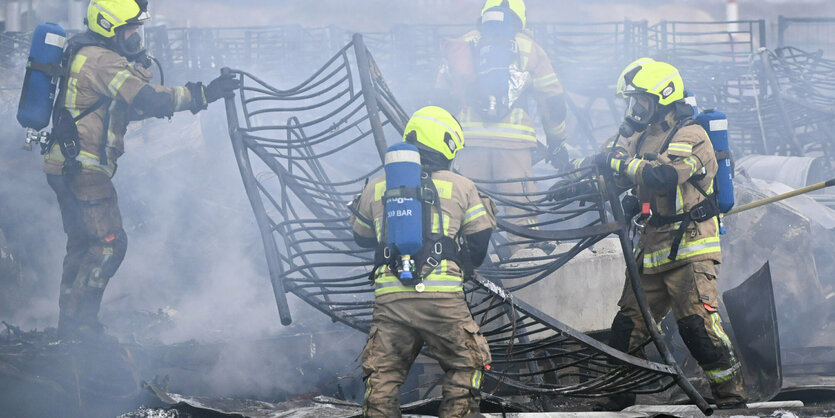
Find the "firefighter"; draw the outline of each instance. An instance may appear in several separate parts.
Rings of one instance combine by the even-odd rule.
[[[443,231],[443,255],[433,263],[416,260],[416,271],[422,272],[423,282],[417,286],[401,283],[388,264],[378,262],[372,273],[375,289],[375,304],[369,337],[362,354],[362,367],[367,376],[363,415],[371,417],[400,417],[399,389],[406,379],[409,370],[424,344],[437,358],[445,373],[443,384],[443,398],[439,413],[440,417],[461,417],[478,410],[483,369],[491,362],[489,347],[469,311],[463,292],[464,271],[480,265],[486,254],[491,233],[495,226],[495,207],[489,198],[480,195],[472,181],[449,170],[453,159],[464,146],[464,134],[457,120],[445,110],[431,106],[420,109],[411,117],[404,131],[404,141],[415,145],[419,151],[422,170],[428,174],[437,190],[438,204],[424,205],[425,210],[430,210],[432,225],[423,225],[435,232]],[[386,179],[384,173],[367,184],[362,193],[351,205],[354,215],[351,219],[355,241],[365,248],[377,248],[378,255],[383,252],[380,243],[384,242],[384,203],[382,199]],[[431,242],[424,240],[424,246],[436,246]]]
[[[124,136],[129,122],[152,117],[171,117],[175,111],[188,110],[197,113],[213,101],[230,94],[239,86],[238,81],[230,76],[221,76],[205,86],[201,83],[188,83],[184,86],[169,88],[149,83],[152,76],[149,72],[143,37],[143,24],[149,19],[146,0],[90,0],[85,21],[89,30],[71,38],[65,53],[65,63],[68,68],[56,105],[56,111],[68,112],[70,125],[54,124],[53,137],[74,137],[77,152],[71,152],[63,141],[53,141],[46,154],[44,168],[48,183],[56,193],[67,239],[67,251],[64,259],[59,301],[60,313],[58,327],[59,337],[65,339],[95,338],[103,335],[103,328],[97,318],[105,288],[124,258],[127,244],[112,178],[116,170],[117,160],[124,152]]]
[[[676,319],[680,334],[691,353],[705,373],[718,408],[745,407],[741,370],[729,338],[723,329],[718,309],[717,275],[715,265],[722,262],[718,229],[718,207],[714,198],[713,181],[718,166],[708,134],[692,119],[693,109],[685,100],[683,80],[676,68],[667,63],[648,61],[632,65],[625,73],[623,93],[627,100],[625,119],[617,138],[607,151],[591,158],[595,163],[614,172],[619,185],[633,189],[642,209],[636,216],[644,225],[637,247],[637,257],[642,285],[655,320],[660,321],[671,309]],[[609,345],[623,352],[630,352],[645,342],[649,336],[629,281],[627,279],[618,305],[620,309],[613,321]],[[628,393],[611,396],[595,406],[602,410],[619,410],[634,403],[636,395]]]
[[[537,151],[538,143],[534,122],[528,108],[531,99],[535,100],[547,141],[546,159],[559,170],[570,169],[566,140],[566,101],[562,86],[544,50],[534,41],[526,27],[526,8],[523,0],[487,0],[483,7],[477,29],[443,44],[442,51],[445,61],[437,80],[438,101],[449,107],[460,109],[459,119],[467,136],[468,146],[455,160],[455,171],[477,180],[503,180],[533,177],[532,168],[532,154]],[[538,192],[532,181],[496,183],[489,186],[511,199],[522,200],[524,195]],[[506,210],[509,222],[520,225],[536,224],[536,220],[521,209],[509,205]]]

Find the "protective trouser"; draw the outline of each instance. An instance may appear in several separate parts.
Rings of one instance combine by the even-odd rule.
[[[507,149],[480,147],[467,147],[459,152],[453,162],[453,166],[455,171],[477,182],[478,180],[499,181],[533,177],[531,152],[532,148]],[[499,198],[526,204],[538,198],[534,195],[540,191],[533,181],[510,181],[488,184],[477,184],[490,190],[497,192]],[[505,220],[513,224],[523,226],[537,224],[537,216],[531,216],[527,210],[509,204],[505,206]],[[512,242],[526,239],[513,235],[509,235],[508,239]],[[513,251],[522,247],[514,246]]]
[[[98,315],[104,290],[109,280],[115,273],[124,258],[127,246],[127,239],[123,229],[115,190],[110,179],[104,174],[83,173],[71,176],[47,175],[47,181],[56,194],[61,212],[64,230],[67,235],[67,252],[64,259],[59,301],[60,313],[58,331],[61,338],[74,337],[86,331],[99,332],[101,327],[98,321]]]
[[[469,413],[478,411],[483,368],[491,361],[488,344],[470,314],[462,293],[437,297],[393,298],[389,295],[378,297],[374,309],[371,329],[367,343],[362,354],[362,367],[367,376],[365,399],[363,410],[366,417],[400,417],[399,389],[406,379],[409,369],[425,343],[427,347],[436,357],[445,373],[442,390],[443,398],[439,412],[439,417],[463,417]]]
[[[717,405],[740,403],[745,400],[741,370],[729,338],[722,327],[718,309],[718,293],[715,281],[716,277],[713,260],[695,262],[658,274],[641,274],[641,280],[651,312],[656,321],[660,321],[671,309],[677,321],[680,335],[691,353],[705,373]],[[650,337],[643,320],[629,280],[627,280],[619,303],[620,309],[613,322],[610,345],[620,350],[632,350],[640,345]]]

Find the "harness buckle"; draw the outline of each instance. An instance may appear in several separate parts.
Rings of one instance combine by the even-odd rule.
[[[387,246],[383,248],[383,255],[384,259],[390,259],[391,257],[391,251],[390,247]]]
[[[427,257],[426,263],[432,267],[433,268],[437,267],[439,265],[439,261],[437,260],[433,257],[429,257],[428,259]]]
[[[440,242],[436,242],[434,246],[434,253],[439,255],[442,254],[443,250],[443,246],[441,242],[439,241]]]
[[[690,217],[695,220],[699,221],[700,220],[706,219],[706,218],[708,214],[706,208],[702,205],[695,207],[690,211]]]
[[[434,192],[431,188],[425,186],[423,187],[422,188],[422,197],[423,201],[430,205],[434,205],[435,203],[436,196]]]

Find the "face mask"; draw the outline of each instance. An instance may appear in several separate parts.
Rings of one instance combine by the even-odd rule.
[[[131,57],[140,55],[145,50],[144,35],[144,26],[140,25],[127,25],[121,30],[117,29],[117,52],[126,57]],[[129,34],[125,32],[133,32]]]
[[[629,96],[623,124],[619,129],[619,134],[624,137],[629,137],[633,135],[637,132],[643,132],[652,121],[657,109],[657,104],[652,96],[637,94]]]

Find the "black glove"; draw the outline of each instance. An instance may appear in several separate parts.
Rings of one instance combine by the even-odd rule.
[[[568,152],[565,146],[559,146],[559,148],[553,149],[549,146],[548,160],[551,165],[559,172],[564,172],[569,171],[573,168],[570,162]]]
[[[565,179],[557,182],[549,188],[548,195],[548,199],[554,201],[559,201],[582,195],[598,191],[594,181],[588,180],[569,180]]]
[[[228,73],[220,76],[211,81],[205,88],[205,94],[206,104],[211,103],[223,97],[231,97],[234,95],[234,91],[241,87],[241,81],[237,79],[234,74]]]
[[[627,158],[627,155],[620,152],[603,152],[595,155],[591,158],[595,165],[602,169],[608,168],[618,174],[622,174],[626,170],[626,166],[625,162]]]

